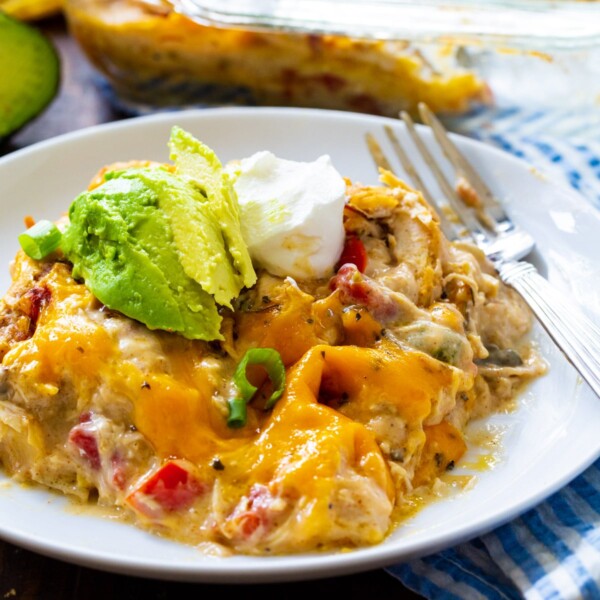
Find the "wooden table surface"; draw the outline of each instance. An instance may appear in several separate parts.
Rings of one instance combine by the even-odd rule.
[[[415,600],[421,597],[408,590],[398,581],[381,569],[341,577],[276,584],[237,585],[233,586],[170,582],[111,574],[52,559],[0,541],[0,598],[57,600],[85,598],[90,600],[116,597],[141,598],[145,600],[197,598],[201,595],[231,591],[242,594],[245,599],[249,594],[263,597],[268,593],[284,599],[297,593],[307,597],[322,593],[326,597],[345,598],[364,597],[382,597]],[[0,156],[57,135],[89,126],[125,118],[115,110],[96,84],[96,75],[74,42],[69,36],[62,18],[56,17],[35,24],[52,39],[60,52],[62,63],[62,81],[58,96],[45,112],[0,148]]]

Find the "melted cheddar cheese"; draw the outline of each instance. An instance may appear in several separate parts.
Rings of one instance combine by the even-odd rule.
[[[477,251],[447,242],[441,234],[436,217],[417,192],[384,172],[385,187],[363,187],[348,181],[347,235],[364,243],[367,260],[361,272],[354,263],[340,264],[330,280],[296,282],[260,272],[257,284],[239,297],[233,309],[223,311],[223,342],[210,344],[147,328],[101,305],[83,284],[72,279],[70,266],[59,253],[37,262],[19,252],[12,266],[13,283],[0,307],[0,459],[5,469],[18,480],[36,482],[83,501],[93,498],[106,507],[123,510],[141,526],[190,544],[214,543],[231,553],[272,554],[353,548],[381,542],[398,523],[397,515],[447,470],[458,464],[466,449],[463,429],[472,416],[488,413],[514,393],[515,385],[542,371],[533,351],[521,340],[529,314],[516,297],[492,277],[489,266]],[[277,349],[287,370],[284,394],[271,410],[264,407],[272,384],[259,366],[247,371],[258,391],[248,406],[248,420],[242,428],[227,427],[227,401],[235,393],[232,374],[247,350],[259,347]],[[520,351],[523,361],[505,377],[502,365],[485,363],[489,342]],[[516,329],[480,335],[491,315],[510,315]]]

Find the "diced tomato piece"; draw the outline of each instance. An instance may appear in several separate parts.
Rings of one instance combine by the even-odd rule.
[[[241,539],[247,539],[255,535],[259,537],[268,530],[275,515],[273,509],[274,498],[268,488],[259,484],[255,484],[251,489],[247,497],[238,505],[230,518],[233,525],[234,534]]]
[[[93,431],[91,431],[84,426],[86,425],[77,425],[70,430],[68,441],[77,448],[80,456],[86,460],[94,470],[99,470],[101,466],[101,459],[97,439]]]
[[[240,530],[244,538],[248,538],[261,526],[262,522],[261,518],[258,515],[250,513],[241,515],[239,518],[240,524]]]
[[[400,312],[400,307],[389,291],[374,280],[361,273],[355,265],[348,263],[341,266],[337,273],[331,279],[329,283],[330,290],[339,290],[341,302],[348,305],[357,304],[366,307],[375,319],[381,323],[390,322],[397,318]]]
[[[85,411],[80,414],[79,419],[79,423],[81,424],[91,422],[93,417],[93,413],[90,411]]]
[[[50,289],[45,286],[40,287],[38,286],[29,290],[25,295],[29,302],[29,304],[26,311],[30,319],[29,328],[29,333],[31,337],[36,329],[37,323],[42,310],[51,301],[52,295]]]
[[[366,270],[368,256],[364,244],[360,238],[355,235],[351,235],[346,237],[345,244],[339,261],[338,262],[338,268],[349,263],[354,264],[362,274]]]
[[[127,497],[127,502],[136,510],[143,515],[151,519],[160,519],[167,513],[182,510],[189,508],[198,497],[206,491],[207,486],[198,479],[192,472],[193,466],[188,464],[184,461],[168,461]]]
[[[127,480],[126,463],[121,453],[117,449],[111,456],[112,476],[113,485],[122,491],[125,487]]]

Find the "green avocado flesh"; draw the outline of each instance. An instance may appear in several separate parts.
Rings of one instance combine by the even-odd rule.
[[[143,323],[151,329],[161,329],[179,333],[190,339],[216,340],[222,338],[220,331],[221,318],[217,304],[229,305],[247,282],[255,283],[256,276],[248,257],[249,272],[239,273],[224,238],[222,223],[226,218],[222,213],[214,214],[207,206],[207,199],[200,187],[188,178],[161,167],[123,170],[107,174],[105,184],[79,195],[69,209],[69,224],[64,232],[60,248],[73,264],[73,277],[82,279],[95,296],[107,306]],[[247,250],[241,238],[236,248],[246,261]],[[240,227],[239,221],[227,224],[234,229]]]
[[[0,13],[0,86],[0,139],[8,137],[39,114],[47,106],[57,93],[60,77],[60,68],[58,54],[50,42],[34,28]]]
[[[223,172],[221,163],[216,155],[211,149],[182,129],[175,127],[172,131],[170,142],[171,158],[177,166],[177,172],[201,190],[204,200],[203,210],[210,214],[213,220],[219,223],[225,252],[229,262],[233,268],[225,270],[220,263],[214,263],[211,275],[211,282],[203,282],[203,287],[215,295],[218,302],[228,305],[231,297],[229,290],[252,286],[256,282],[256,277],[247,248],[242,236],[237,198],[227,174]],[[175,214],[181,214],[176,211],[171,211],[176,239],[184,234],[187,224],[184,219],[176,219]],[[194,265],[189,265],[184,261],[187,273],[194,278],[199,278]]]

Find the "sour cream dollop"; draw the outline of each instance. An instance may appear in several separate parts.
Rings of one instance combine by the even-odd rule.
[[[280,276],[290,276],[296,279],[320,278],[330,275],[342,252],[345,236],[343,221],[346,187],[344,179],[333,166],[329,155],[324,155],[312,162],[300,162],[278,158],[270,151],[261,151],[228,168],[240,206],[242,233],[253,261],[273,274]]]

